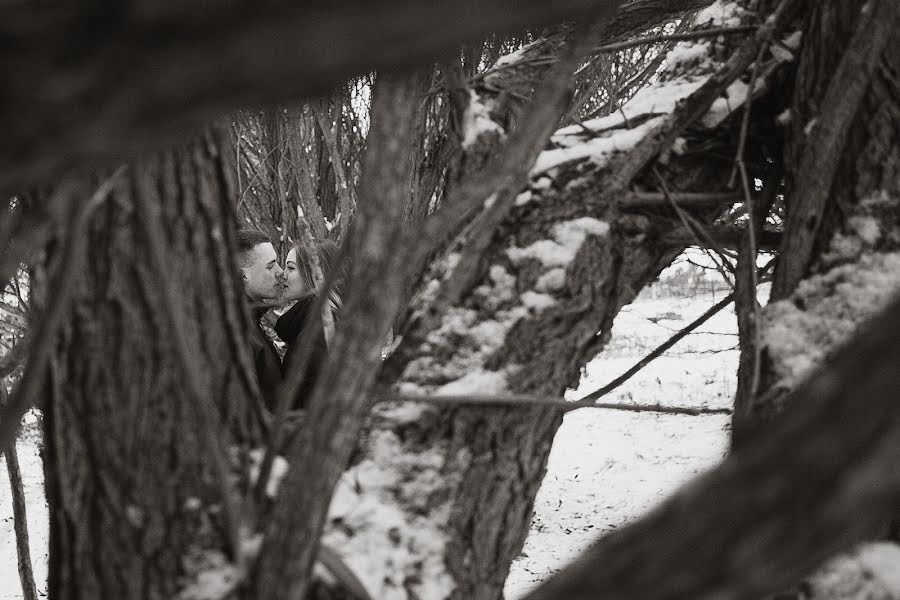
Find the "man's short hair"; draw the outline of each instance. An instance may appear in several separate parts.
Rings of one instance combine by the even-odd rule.
[[[250,263],[250,253],[256,246],[266,243],[271,243],[269,236],[260,230],[256,229],[240,229],[237,233],[237,248],[241,266],[246,268]]]

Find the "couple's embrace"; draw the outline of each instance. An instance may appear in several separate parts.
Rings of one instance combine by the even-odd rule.
[[[302,248],[294,247],[287,253],[283,268],[279,263],[274,246],[266,234],[259,230],[239,230],[237,237],[240,266],[247,296],[252,309],[255,325],[251,330],[252,356],[263,399],[269,411],[276,409],[278,388],[292,362],[292,356],[300,351],[304,331],[315,328],[312,351],[299,390],[291,408],[295,410],[304,408],[311,394],[327,351],[325,329],[322,325],[322,315],[317,310],[319,291],[314,280],[310,258]],[[279,317],[274,327],[276,333],[287,346],[283,362],[273,342],[261,327],[260,320],[272,306],[285,306],[293,302],[295,304]],[[317,244],[314,250],[318,255],[319,263],[327,273],[333,263],[336,247],[333,242],[325,241]],[[335,311],[341,301],[336,293],[332,293],[326,304],[328,311]]]

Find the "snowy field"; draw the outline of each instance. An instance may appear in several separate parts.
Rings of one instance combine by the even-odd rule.
[[[716,463],[726,453],[728,416],[690,416],[583,409],[568,414],[552,449],[547,477],[538,496],[531,530],[522,555],[514,562],[506,588],[507,598],[517,598],[542,579],[555,572],[597,537],[635,519],[692,476]],[[729,306],[603,401],[715,408],[730,406],[734,391],[737,356],[734,312]],[[706,292],[689,299],[652,297],[652,288],[621,313],[615,325],[613,338],[604,352],[588,365],[579,388],[570,394],[574,398],[602,386],[723,297],[725,292]],[[36,438],[33,434],[19,441],[18,449],[28,503],[28,518],[34,569],[39,591],[46,591],[47,557],[47,509],[43,494],[42,471]],[[0,600],[21,599],[9,490],[4,463],[0,468]]]

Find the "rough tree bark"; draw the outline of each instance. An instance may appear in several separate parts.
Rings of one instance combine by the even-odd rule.
[[[234,542],[225,531],[223,493],[213,475],[216,457],[211,457],[203,436],[214,436],[225,444],[239,435],[253,438],[248,410],[258,393],[247,348],[247,329],[242,286],[233,258],[235,172],[230,153],[220,150],[225,136],[213,130],[196,141],[132,164],[92,219],[88,232],[89,256],[73,295],[72,308],[52,353],[43,400],[45,408],[45,476],[50,516],[49,596],[53,598],[170,598],[190,584],[195,572],[225,562],[225,553]],[[172,299],[161,290],[169,290],[180,297],[181,331],[173,331],[168,313]],[[220,409],[215,419],[199,417],[198,400]],[[183,341],[193,361],[185,366],[175,346]],[[206,398],[191,396],[200,386]],[[194,376],[201,386],[185,385]],[[160,258],[167,271],[159,273]],[[54,298],[41,298],[43,306]]]

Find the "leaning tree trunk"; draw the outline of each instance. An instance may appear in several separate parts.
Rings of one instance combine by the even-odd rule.
[[[381,382],[405,394],[451,396],[530,394],[557,397],[577,382],[580,368],[604,346],[615,316],[684,246],[664,243],[667,234],[681,225],[661,192],[655,204],[637,202],[630,185],[662,191],[649,170],[654,164],[672,192],[725,191],[746,86],[733,82],[757,56],[756,44],[739,54],[739,62],[724,64],[714,57],[730,56],[734,41],[705,40],[670,63],[660,81],[616,115],[557,132],[481,255],[480,265],[445,312],[435,314],[435,300],[449,282],[459,280],[461,257],[472,248],[467,237],[502,199],[481,198],[485,206],[433,266],[414,299],[402,341],[386,363]],[[510,563],[520,552],[529,528],[534,498],[544,474],[553,438],[562,418],[561,410],[523,406],[435,407],[420,403],[398,402],[375,407],[366,451],[361,461],[348,472],[333,501],[326,543],[341,552],[377,598],[500,598]],[[499,122],[487,122],[489,100],[475,94],[470,103],[465,150],[489,155],[486,145],[496,149],[507,133]],[[767,55],[757,93],[765,94],[778,64]],[[709,224],[722,207],[691,208],[697,222]],[[748,20],[754,17],[738,4],[728,4],[728,19]],[[704,144],[702,152],[691,147],[697,136]],[[682,135],[677,155],[669,150]],[[667,164],[655,162],[662,152]]]
[[[130,165],[92,218],[87,231],[89,253],[72,298],[72,308],[52,352],[45,391],[45,476],[50,517],[49,597],[60,598],[170,599],[191,583],[192,573],[224,563],[226,554],[235,550],[235,523],[224,517],[235,502],[220,492],[221,474],[209,465],[223,466],[222,448],[237,436],[253,438],[251,401],[258,392],[246,347],[247,320],[242,304],[243,290],[231,257],[234,246],[233,167],[220,145],[224,137],[216,130],[191,143]],[[185,349],[190,355],[189,371],[184,370]],[[178,316],[169,313],[175,300]]]

